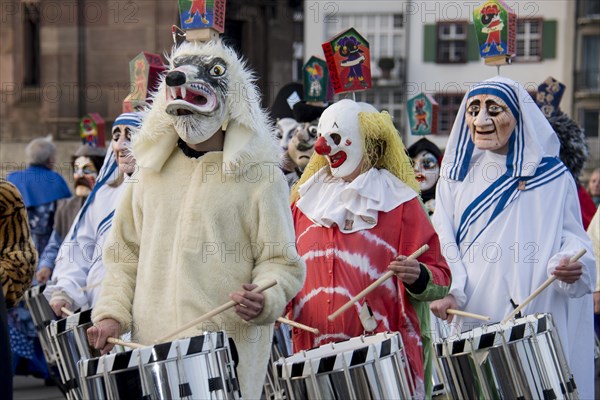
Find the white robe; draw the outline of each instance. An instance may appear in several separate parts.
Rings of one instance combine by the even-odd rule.
[[[60,291],[65,292],[73,301],[72,309],[76,310],[80,308],[92,308],[100,295],[100,285],[105,273],[102,250],[104,243],[112,225],[112,219],[117,205],[126,187],[135,181],[128,177],[118,187],[112,187],[107,183],[100,187],[88,207],[78,213],[59,250],[51,283],[47,285],[44,295],[50,300],[55,292]],[[111,182],[119,176],[117,168],[106,181]],[[105,160],[106,167],[115,159],[108,155]],[[95,287],[84,291],[80,288],[93,285]],[[73,238],[73,231],[77,223],[77,232]],[[102,173],[98,180],[102,179]]]
[[[479,235],[466,252],[466,243],[461,244],[464,254],[460,257],[455,236],[464,211],[479,194],[506,171],[506,157],[488,152],[473,165],[463,182],[440,178],[437,188],[437,206],[432,221],[439,236],[443,254],[451,267],[453,280],[450,292],[456,299],[460,308],[466,311],[491,316],[491,321],[502,321],[513,309],[510,299],[519,304],[547,279],[563,256],[572,256],[583,247],[588,252],[579,260],[584,264],[583,274],[577,282],[570,284],[556,281],[524,308],[523,314],[551,313],[557,326],[561,340],[582,399],[594,398],[593,330],[592,289],[595,283],[595,265],[590,242],[583,229],[576,188],[572,177],[567,173],[540,187],[520,192],[518,197]],[[465,331],[482,324],[475,320],[455,317],[454,322]],[[474,232],[482,231],[486,221],[478,220],[472,228]]]

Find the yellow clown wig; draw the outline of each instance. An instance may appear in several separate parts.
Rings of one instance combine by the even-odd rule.
[[[362,143],[365,157],[361,172],[365,172],[374,167],[387,170],[413,189],[417,194],[421,191],[415,176],[411,160],[389,114],[384,110],[383,112],[362,112],[358,113],[360,132],[363,139]],[[290,200],[292,204],[299,199],[298,188],[322,168],[326,167],[330,176],[329,163],[325,157],[314,152],[301,177],[292,189]]]

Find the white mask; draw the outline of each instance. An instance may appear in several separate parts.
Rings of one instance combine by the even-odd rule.
[[[317,132],[319,136],[315,145],[315,152],[326,157],[329,163],[332,175],[338,178],[344,178],[354,173],[360,165],[363,159],[364,153],[363,139],[360,132],[358,116],[359,112],[378,112],[374,107],[366,103],[357,103],[348,99],[344,99],[332,105],[325,110],[321,116],[319,122]]]
[[[423,151],[419,152],[413,160],[414,164],[414,169],[417,181],[419,182],[421,190],[424,192],[433,188],[437,182],[438,178],[439,178],[440,166],[438,161],[434,154],[424,149]]]

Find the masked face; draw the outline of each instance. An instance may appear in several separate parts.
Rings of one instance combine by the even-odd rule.
[[[226,121],[226,97],[229,78],[227,64],[222,58],[205,55],[203,56],[182,56],[173,60],[172,65],[165,78],[167,101],[166,111],[173,119],[175,129],[182,140],[189,144],[197,144],[207,141],[221,128]]]
[[[314,146],[317,135],[317,125],[312,123],[301,123],[296,129],[292,137],[288,146],[288,155],[301,171],[303,171],[310,159],[314,151]]]
[[[339,178],[346,178],[354,174],[361,165],[363,158],[363,141],[360,133],[358,117],[358,113],[362,111],[360,105],[350,100],[341,100],[326,109],[321,116],[318,125],[317,132],[319,136],[315,144],[315,151],[319,154],[327,158],[333,176]]]
[[[277,137],[279,140],[280,147],[285,150],[287,149],[290,141],[296,130],[299,125],[295,119],[291,118],[282,118],[276,121],[276,129]]]
[[[116,158],[120,172],[130,175],[135,171],[135,160],[131,151],[131,128],[127,125],[117,125],[113,127],[112,135],[113,139],[112,144],[112,149]]]
[[[419,152],[413,160],[414,164],[414,169],[416,176],[416,178],[420,185],[421,191],[425,192],[433,188],[437,182],[439,177],[440,167],[437,158],[431,153],[425,150],[420,152]]]
[[[510,137],[516,126],[516,120],[512,113],[503,100],[493,95],[481,94],[469,98],[467,102],[466,121],[469,127],[473,143],[479,150],[487,150],[501,154],[507,154],[508,150],[508,142]]]
[[[73,162],[74,172],[74,179],[75,191],[77,196],[87,196],[95,185],[98,173],[98,172],[91,159],[85,156],[80,156]]]

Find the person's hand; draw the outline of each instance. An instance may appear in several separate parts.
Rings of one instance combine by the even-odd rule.
[[[552,273],[556,278],[558,280],[566,283],[571,284],[575,282],[580,278],[583,273],[583,267],[582,263],[578,261],[570,264],[570,257],[565,257],[561,259],[561,260],[557,268]]]
[[[71,310],[72,304],[63,299],[51,299],[49,303],[54,313],[59,317],[64,318],[68,317],[68,314],[64,313],[61,308],[65,308]]]
[[[261,293],[250,292],[258,286],[254,284],[242,284],[242,291],[235,292],[230,294],[231,301],[232,300],[238,304],[234,307],[236,312],[243,320],[248,321],[258,316],[262,312],[264,305],[264,295]]]
[[[405,283],[410,285],[414,283],[418,278],[421,272],[421,269],[417,260],[413,259],[408,259],[407,256],[401,255],[394,259],[389,265],[388,268],[394,272],[398,278],[399,278]]]
[[[430,303],[430,309],[435,316],[450,323],[453,319],[453,315],[445,313],[447,309],[458,309],[458,306],[456,300],[453,295],[449,294],[440,300],[436,300]]]
[[[120,324],[114,319],[107,318],[102,320],[95,324],[87,330],[88,341],[92,347],[101,350],[101,354],[106,354],[111,351],[114,346],[113,344],[107,342],[108,337],[119,338],[120,332]]]
[[[600,292],[595,292],[593,293],[594,307],[594,313],[596,314],[600,314]]]
[[[50,268],[46,267],[42,267],[39,271],[36,272],[36,278],[39,284],[45,284],[50,278],[52,274],[52,270]]]

